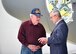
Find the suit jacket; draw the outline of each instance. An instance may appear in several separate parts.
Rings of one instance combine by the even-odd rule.
[[[48,39],[48,44],[50,47],[50,54],[68,54],[67,49],[67,45],[66,45],[68,33],[68,29],[67,25],[64,20],[61,20],[56,26]]]

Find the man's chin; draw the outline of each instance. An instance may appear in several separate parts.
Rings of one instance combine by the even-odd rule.
[[[38,23],[33,24],[36,25],[38,25]]]

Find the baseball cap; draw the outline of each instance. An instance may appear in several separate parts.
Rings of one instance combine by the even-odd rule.
[[[41,14],[41,12],[39,8],[34,8],[31,12],[31,14],[33,14],[39,17],[44,15]]]

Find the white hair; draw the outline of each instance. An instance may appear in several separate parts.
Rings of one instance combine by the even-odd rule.
[[[30,14],[30,18],[32,15],[34,14]]]

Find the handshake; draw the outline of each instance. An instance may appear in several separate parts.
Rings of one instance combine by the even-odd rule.
[[[44,37],[42,37],[38,39],[39,43],[43,44],[43,45],[47,43],[48,41],[48,39]]]

